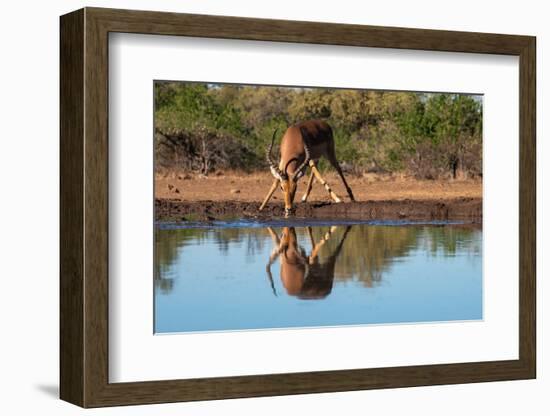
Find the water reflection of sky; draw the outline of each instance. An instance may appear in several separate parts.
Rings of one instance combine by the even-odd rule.
[[[311,233],[315,244],[328,237],[320,247],[317,262],[322,265],[329,262],[333,254],[338,250],[332,270],[334,278],[328,291],[321,299],[303,299],[290,295],[281,275],[281,255],[271,264],[272,286],[265,268],[277,242],[265,227],[192,229],[184,228],[156,228],[155,316],[155,333],[175,332],[378,324],[482,319],[482,283],[481,230],[469,227],[424,225],[420,226],[355,224],[347,231],[343,224],[333,228],[331,234],[329,226],[314,226]],[[308,256],[312,251],[312,242],[306,227],[295,227],[294,232],[296,237],[295,246]],[[283,227],[272,227],[278,239],[285,235]]]

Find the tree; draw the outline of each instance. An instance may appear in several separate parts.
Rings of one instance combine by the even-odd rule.
[[[481,174],[482,136],[482,102],[478,98],[462,94],[417,93],[342,89],[253,86],[171,82],[156,82],[155,87],[155,114],[157,166],[174,166],[206,173],[219,168],[246,169],[265,169],[265,149],[276,130],[276,146],[287,127],[296,122],[317,118],[325,119],[333,128],[337,156],[344,166],[358,173],[371,170],[382,172],[407,171],[421,178],[475,176]]]

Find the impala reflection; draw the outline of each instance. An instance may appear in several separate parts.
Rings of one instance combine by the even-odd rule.
[[[271,271],[272,264],[278,259],[280,260],[280,278],[283,286],[288,295],[297,297],[301,299],[323,299],[331,293],[333,285],[336,261],[341,252],[345,240],[352,226],[347,226],[341,236],[337,245],[326,259],[321,262],[318,255],[321,249],[335,234],[339,227],[332,226],[319,241],[315,242],[311,227],[306,227],[312,248],[310,254],[299,244],[294,227],[283,227],[281,237],[269,226],[267,230],[271,236],[274,246],[266,268],[267,274],[274,294],[277,295]]]

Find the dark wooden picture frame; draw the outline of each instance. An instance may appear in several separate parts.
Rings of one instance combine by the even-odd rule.
[[[83,407],[90,407],[341,391],[536,378],[535,278],[536,220],[535,168],[536,42],[535,37],[336,24],[92,8],[86,8],[62,16],[60,20],[60,110],[61,116],[60,195],[60,395],[62,399]],[[114,32],[356,46],[511,55],[520,56],[519,127],[520,184],[519,189],[519,359],[515,360],[348,370],[124,383],[109,383],[108,372],[108,35]]]

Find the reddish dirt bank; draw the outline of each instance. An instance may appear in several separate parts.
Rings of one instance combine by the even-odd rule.
[[[165,175],[155,175],[155,197],[161,199],[169,199],[192,202],[197,201],[230,201],[254,203],[261,202],[272,184],[273,178],[269,172],[260,172],[251,174],[237,173],[218,173],[205,177],[189,174],[173,172]],[[416,201],[431,200],[451,200],[459,198],[482,198],[482,182],[478,180],[421,180],[399,175],[366,174],[360,177],[347,174],[347,180],[354,193],[356,201],[393,201],[412,200]],[[339,177],[334,172],[330,171],[323,175],[334,191],[345,201],[349,201],[345,190]],[[330,202],[330,197],[322,185],[314,183],[312,192],[308,201],[312,203]],[[305,175],[299,182],[296,200],[300,200],[306,188],[307,179]],[[282,204],[282,194],[278,189],[273,196],[272,202]]]
[[[296,217],[341,219],[345,218],[371,220],[411,220],[415,221],[438,220],[461,221],[472,223],[481,223],[482,217],[482,198],[471,198],[463,197],[454,199],[388,200],[374,200],[358,202],[332,203],[321,202],[313,203],[299,203],[296,207]],[[237,218],[256,218],[265,219],[273,217],[281,217],[285,214],[282,202],[268,204],[262,212],[258,212],[259,202],[233,201],[185,201],[174,199],[156,199],[155,201],[155,213],[156,221],[210,221],[218,219]]]

